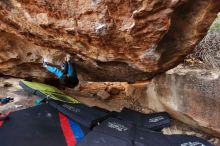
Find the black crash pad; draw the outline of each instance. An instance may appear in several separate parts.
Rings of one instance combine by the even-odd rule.
[[[10,113],[9,118],[9,120],[4,123],[0,128],[0,145],[3,146],[50,146],[48,145],[55,146],[65,146],[68,144],[67,143],[60,119],[60,115],[58,111],[46,104],[42,104],[44,105],[40,105],[23,110],[18,111]],[[73,127],[75,128],[76,132],[74,136],[69,138],[73,138],[73,137],[82,139],[86,133],[84,128],[78,126],[77,128],[76,124],[77,126],[76,122]],[[71,124],[70,123],[69,128],[71,128]],[[78,131],[76,131],[80,129],[82,130]],[[76,142],[78,141],[75,138]]]
[[[93,131],[89,133],[81,142],[76,145],[79,146],[133,146],[131,141],[128,141],[120,139],[120,138],[108,135],[107,135],[103,133]]]
[[[179,146],[177,145],[184,146],[213,146],[213,145],[206,141],[202,139],[195,136],[181,135],[171,135],[167,136],[168,141],[171,141],[172,143],[172,145],[170,146]]]
[[[94,131],[106,134],[107,135],[108,135],[122,139],[128,141],[132,141],[134,138],[135,130],[135,126],[132,124],[128,122],[124,121],[114,118],[108,118],[107,120],[103,121],[100,125],[95,127],[94,130]]]
[[[153,131],[147,130],[149,129],[137,128],[136,131],[134,143],[134,146],[171,146],[171,144],[168,140],[167,142],[166,136],[161,133]]]
[[[49,100],[48,103],[50,105],[59,111],[67,116],[71,119],[84,126],[88,128],[92,128],[94,126],[99,122],[103,121],[108,115],[108,112],[105,110],[101,110],[100,108],[94,107],[89,107],[85,105],[80,103],[72,104],[65,103],[57,101],[51,100]]]
[[[118,115],[118,118],[123,120],[128,121],[138,126],[147,128],[153,130],[159,130],[165,127],[166,127],[170,126],[171,121],[169,115],[165,112],[156,113],[150,114],[144,114],[130,109],[124,108],[123,109]]]

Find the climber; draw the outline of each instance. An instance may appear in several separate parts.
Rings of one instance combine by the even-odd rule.
[[[61,84],[65,86],[73,88],[78,85],[79,81],[75,70],[72,63],[71,63],[70,59],[70,55],[66,55],[64,63],[61,64],[61,69],[59,69],[53,66],[50,66],[46,59],[44,59],[43,64],[44,67],[48,69],[47,70],[56,75],[59,79]]]

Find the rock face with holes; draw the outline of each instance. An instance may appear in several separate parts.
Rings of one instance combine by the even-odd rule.
[[[72,55],[76,64],[78,71],[85,80],[112,81],[132,81],[149,79],[158,73],[169,69],[176,65],[194,48],[197,43],[205,34],[208,28],[215,18],[217,13],[220,9],[220,1],[212,0],[73,0],[0,0],[0,36],[5,39],[0,45],[0,72],[7,75],[12,75],[18,77],[33,76],[37,78],[41,78],[46,77],[45,72],[39,63],[41,62],[43,57],[48,57],[53,63],[57,64],[62,60],[60,56],[67,52]]]

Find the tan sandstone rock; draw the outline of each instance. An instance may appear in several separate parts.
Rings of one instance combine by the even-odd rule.
[[[220,91],[220,73],[218,72],[202,69],[191,68],[179,66],[169,71],[164,74],[160,75],[153,79],[151,83],[148,86],[144,102],[141,101],[142,105],[152,109],[156,111],[166,111],[172,115],[175,118],[194,127],[207,132],[220,138]]]
[[[110,97],[111,95],[107,92],[103,90],[102,90],[98,92],[97,95],[101,100],[106,100],[110,99]]]
[[[214,0],[115,0],[62,0],[0,0],[0,37],[5,39],[0,45],[0,72],[7,75],[12,75],[18,77],[23,77],[32,76],[36,78],[46,78],[46,72],[41,67],[42,57],[50,56],[52,63],[58,64],[62,59],[58,56],[67,52],[73,56],[78,71],[85,80],[108,81],[130,81],[143,80],[151,78],[156,74],[169,69],[176,65],[194,48],[197,43],[205,34],[208,28],[213,21],[220,9],[220,1]],[[16,46],[12,46],[15,42]]]

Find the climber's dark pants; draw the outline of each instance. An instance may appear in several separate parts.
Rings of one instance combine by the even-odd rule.
[[[63,75],[60,79],[61,84],[68,87],[73,88],[78,85],[79,81],[77,77],[71,76],[73,77],[68,77],[67,75]]]

